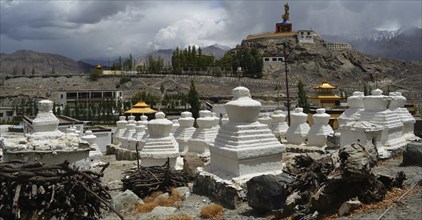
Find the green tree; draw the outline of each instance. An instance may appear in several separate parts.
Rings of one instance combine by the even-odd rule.
[[[55,68],[53,67],[52,66],[51,73],[53,76],[56,72],[55,73]]]
[[[26,69],[24,67],[22,70],[22,75],[26,75]]]
[[[35,75],[35,71],[34,67],[32,67],[31,74],[34,75]]]
[[[92,69],[89,77],[90,81],[97,81],[101,73],[101,70],[97,69]]]
[[[364,96],[370,95],[369,94],[368,88],[367,84],[364,84]]]
[[[53,102],[53,109],[52,110],[54,115],[57,115],[56,108],[56,104],[57,103]]]
[[[70,116],[70,109],[69,105],[66,105],[63,112],[63,115],[71,117]]]
[[[190,88],[188,94],[188,102],[191,108],[190,109],[192,115],[195,119],[199,117],[200,103],[199,98],[199,94],[196,90],[195,85],[193,80],[191,80],[191,83]]]
[[[298,106],[303,108],[303,112],[305,113],[309,113],[310,107],[310,105],[307,98],[306,92],[304,88],[304,86],[301,80],[300,79],[297,85],[298,89]]]

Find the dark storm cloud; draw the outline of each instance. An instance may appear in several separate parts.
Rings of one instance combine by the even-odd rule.
[[[269,0],[265,1],[252,0],[242,1],[157,1],[79,0],[44,0],[8,1],[0,0],[0,52],[12,52],[17,49],[27,49],[56,52],[76,59],[90,57],[111,57],[131,54],[141,54],[154,49],[164,49],[185,46],[189,44],[202,45],[217,43],[234,46],[250,34],[274,31],[275,23],[281,21],[284,1]],[[312,29],[320,34],[358,34],[375,29],[396,29],[402,27],[416,26],[421,27],[422,1],[341,1],[329,0],[311,1],[295,0],[290,2],[290,17],[294,30],[303,29]]]

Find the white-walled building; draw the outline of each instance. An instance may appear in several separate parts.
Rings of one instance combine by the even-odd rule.
[[[13,116],[14,117],[16,116],[16,112],[15,112],[13,107],[0,107],[0,122],[9,122],[13,120]]]
[[[297,41],[300,43],[314,43],[314,41],[313,37],[315,33],[311,30],[300,30],[298,31],[297,32]]]
[[[71,109],[76,101],[80,102],[84,102],[99,103],[104,100],[110,99],[114,101],[117,105],[118,100],[123,100],[123,93],[122,91],[112,90],[67,90],[65,91],[58,91],[59,106],[60,104],[61,108],[65,108],[69,103]]]

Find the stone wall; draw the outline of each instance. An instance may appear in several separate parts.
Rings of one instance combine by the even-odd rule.
[[[341,43],[335,42],[333,43],[325,43],[324,46],[328,49],[332,51],[348,50],[352,49],[352,46],[350,44],[346,43]]]

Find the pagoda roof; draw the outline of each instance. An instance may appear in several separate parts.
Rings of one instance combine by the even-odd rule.
[[[323,81],[323,83],[317,86],[313,87],[315,89],[335,89],[338,87],[330,85],[327,81]]]
[[[131,109],[125,112],[125,114],[152,114],[158,112],[158,111],[149,107],[149,105],[142,101],[137,103],[131,108]]]
[[[320,94],[318,95],[309,96],[310,99],[314,99],[327,100],[339,100],[343,98],[337,95],[322,95]]]
[[[141,108],[148,107],[150,106],[143,101],[142,101],[137,103],[132,107],[137,108]]]

